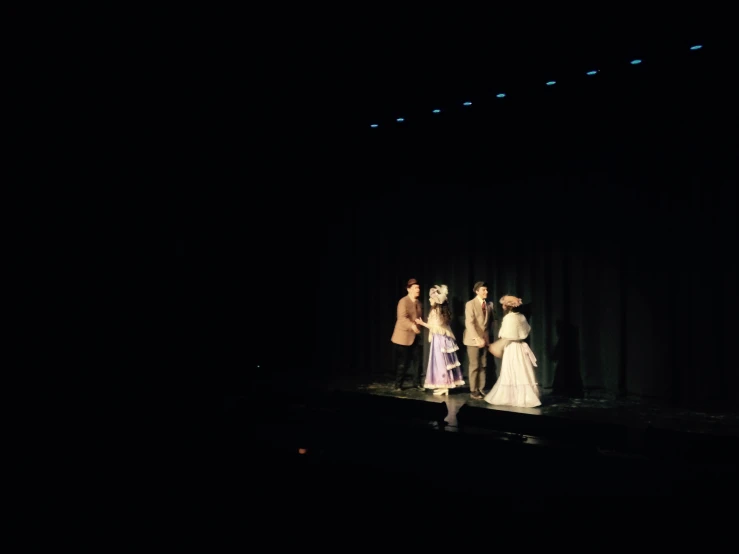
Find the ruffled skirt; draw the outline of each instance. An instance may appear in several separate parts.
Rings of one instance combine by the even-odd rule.
[[[462,374],[461,365],[457,353],[459,349],[454,339],[446,335],[433,333],[431,340],[429,358],[424,386],[426,389],[451,389],[465,384]]]

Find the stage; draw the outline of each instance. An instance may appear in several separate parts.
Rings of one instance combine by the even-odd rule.
[[[118,405],[116,426],[106,424],[89,437],[94,452],[84,459],[97,500],[117,511],[130,508],[177,518],[227,513],[258,522],[282,518],[303,522],[359,521],[368,516],[387,525],[396,520],[427,519],[430,510],[454,516],[467,513],[504,515],[514,512],[573,513],[586,517],[610,511],[619,517],[638,514],[648,519],[670,513],[671,521],[691,521],[706,511],[724,513],[720,507],[738,493],[739,414],[678,409],[635,398],[613,399],[587,394],[582,398],[560,398],[544,393],[542,406],[528,409],[497,407],[471,399],[465,387],[442,397],[413,389],[394,393],[391,378],[355,378],[315,379],[311,372],[274,373],[269,378],[216,388],[191,388]]]
[[[527,511],[543,509],[537,498],[558,498],[563,509],[581,510],[583,496],[589,506],[624,508],[623,500],[633,509],[657,509],[683,512],[694,510],[700,500],[730,497],[739,490],[736,472],[739,459],[739,414],[675,409],[644,399],[599,397],[595,392],[580,398],[555,397],[545,390],[538,408],[518,408],[488,405],[484,400],[472,400],[466,387],[450,391],[449,396],[437,396],[411,388],[395,393],[392,378],[340,378],[321,384],[305,382],[301,388],[265,387],[246,394],[225,397],[217,425],[219,437],[228,437],[231,459],[239,456],[257,459],[266,472],[278,469],[292,489],[337,499],[350,504],[360,490],[362,499],[385,497],[398,488],[411,487],[413,497],[422,504],[443,493],[486,503],[491,499],[506,500],[497,508]],[[212,440],[214,435],[203,426],[200,432]]]

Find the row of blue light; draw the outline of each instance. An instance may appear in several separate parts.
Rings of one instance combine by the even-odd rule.
[[[586,72],[586,75],[591,76],[598,74],[601,70],[593,70]],[[637,65],[642,63],[642,59],[635,59],[630,62],[631,65]],[[698,50],[702,48],[702,45],[695,45],[690,47],[690,50]],[[495,95],[498,98],[505,98],[507,94],[503,93],[499,93]],[[556,85],[556,81],[552,80],[545,83],[548,86]],[[405,121],[405,118],[399,117],[394,121],[401,123]],[[471,106],[473,102],[465,101],[462,106]],[[369,126],[372,128],[378,128],[380,124],[374,123]],[[435,109],[431,112],[435,114],[441,113],[441,109]]]

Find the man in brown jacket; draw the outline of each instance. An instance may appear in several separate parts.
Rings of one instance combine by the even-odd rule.
[[[488,289],[486,282],[478,281],[472,289],[476,296],[465,304],[465,327],[463,337],[463,344],[467,346],[467,350],[469,363],[468,370],[471,398],[479,400],[484,398],[487,367],[487,348],[490,343],[491,330],[495,330],[494,324],[496,317],[494,303],[487,301]]]
[[[422,362],[423,352],[422,333],[415,322],[416,318],[422,318],[422,306],[418,299],[420,295],[420,285],[416,279],[410,279],[407,283],[407,295],[400,299],[397,306],[396,322],[391,339],[393,346],[393,358],[396,371],[395,384],[395,390],[402,390],[403,381],[409,376],[415,382],[415,387],[419,390],[424,390],[425,373]]]

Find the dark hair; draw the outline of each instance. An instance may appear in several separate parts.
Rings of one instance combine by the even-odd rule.
[[[479,281],[475,283],[473,287],[473,291],[476,295],[478,289],[481,287],[488,287],[487,283],[483,281]]]
[[[439,317],[442,324],[450,324],[452,320],[452,316],[450,308],[448,301],[446,301],[441,304],[435,304],[434,309],[438,309]]]

